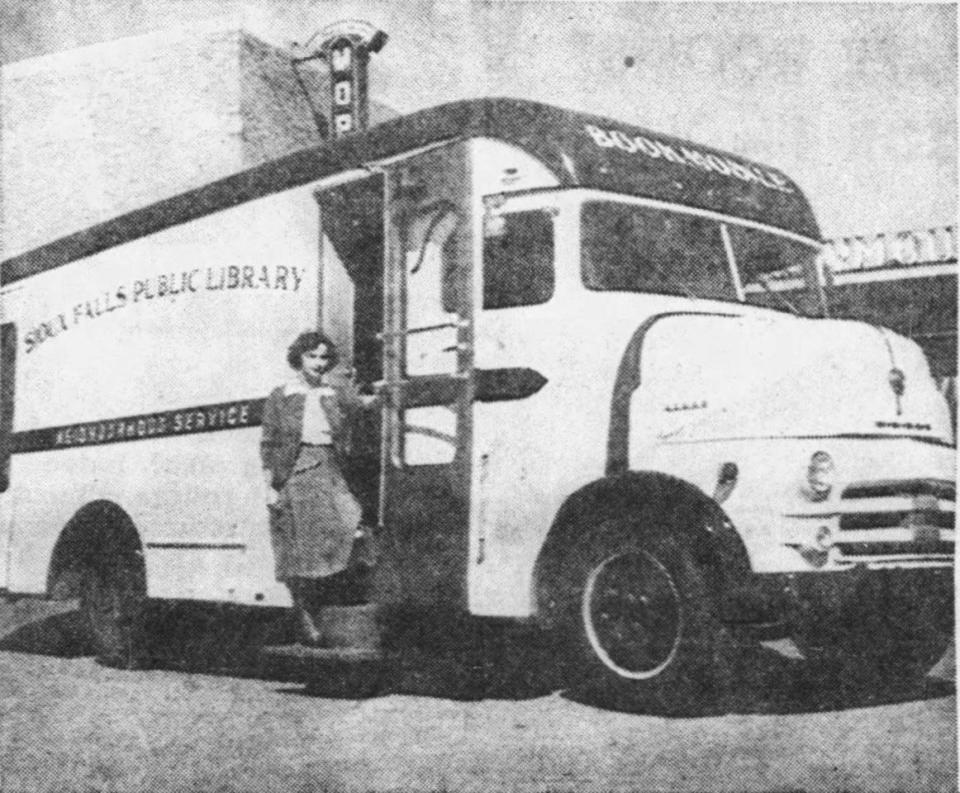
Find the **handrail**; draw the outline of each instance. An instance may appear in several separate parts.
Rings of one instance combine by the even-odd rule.
[[[469,327],[469,320],[461,319],[456,321],[424,326],[415,327],[397,331],[384,331],[377,334],[376,338],[381,341],[393,338],[409,336],[418,333],[449,328],[452,329],[459,329]]]

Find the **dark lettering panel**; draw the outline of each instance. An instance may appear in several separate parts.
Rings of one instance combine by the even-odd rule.
[[[263,398],[205,405],[169,411],[115,418],[18,432],[12,435],[12,452],[22,453],[100,445],[114,443],[260,426],[265,399]]]
[[[16,336],[12,325],[3,326],[2,349],[8,352],[1,382],[8,384],[9,398],[0,400],[0,460],[5,448],[14,454],[81,447],[219,431],[257,427],[261,425],[265,399],[261,398],[203,405],[174,410],[121,417],[21,431],[11,434],[13,412],[12,385],[13,381],[12,358],[16,343]],[[548,382],[541,374],[531,369],[514,368],[510,369],[477,370],[476,400],[486,402],[528,398],[537,392]],[[449,377],[423,377],[411,382],[404,396],[405,406],[447,404],[451,399]],[[0,493],[4,481],[0,476]],[[7,396],[5,389],[0,396]]]

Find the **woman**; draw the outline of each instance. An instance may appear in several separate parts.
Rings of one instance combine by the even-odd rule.
[[[316,644],[322,639],[311,614],[318,603],[341,603],[356,599],[354,570],[347,570],[356,539],[368,542],[359,503],[349,488],[343,472],[349,450],[350,425],[356,410],[364,406],[359,396],[349,385],[328,383],[325,378],[339,360],[333,342],[322,333],[311,331],[300,334],[289,347],[287,360],[297,377],[273,390],[266,401],[262,421],[261,457],[266,484],[277,579],[289,586],[304,642]]]

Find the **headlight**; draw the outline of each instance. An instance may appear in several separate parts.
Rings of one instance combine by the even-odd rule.
[[[833,541],[831,529],[827,526],[822,526],[816,531],[815,542],[817,548],[822,551],[828,551],[832,545]]]
[[[832,489],[835,478],[835,466],[832,458],[827,452],[817,451],[812,455],[808,466],[806,480],[807,484],[806,495],[813,501],[823,501],[827,499]]]
[[[807,544],[790,544],[789,546],[798,552],[809,565],[816,568],[823,568],[830,560],[831,548],[833,544],[832,530],[827,526],[821,526],[817,529],[813,545]]]

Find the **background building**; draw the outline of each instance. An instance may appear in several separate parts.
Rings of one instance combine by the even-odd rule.
[[[300,85],[287,53],[241,30],[208,27],[139,36],[15,62],[0,70],[0,179],[2,219],[0,226],[0,258],[5,258],[83,228],[319,141],[304,87],[325,116],[329,90],[325,64],[314,62],[299,65]],[[391,114],[384,105],[372,102],[371,124]]]

